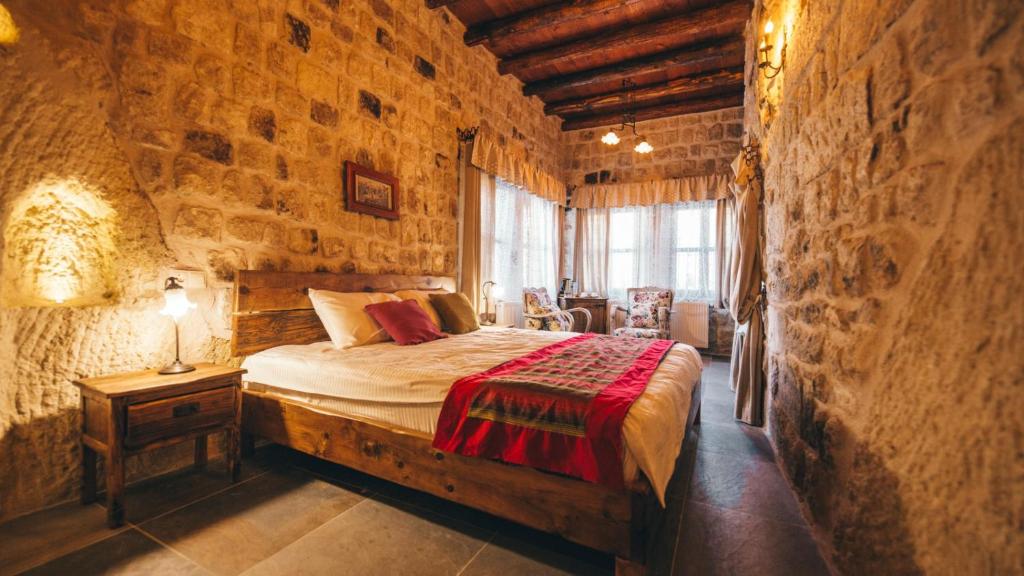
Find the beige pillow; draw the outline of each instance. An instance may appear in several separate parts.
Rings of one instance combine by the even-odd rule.
[[[329,335],[335,348],[344,349],[387,341],[391,339],[384,329],[364,311],[366,305],[391,301],[399,301],[398,297],[388,293],[372,293],[366,292],[346,293],[309,289],[309,297],[317,314]]]
[[[430,300],[430,294],[442,294],[448,292],[444,290],[400,290],[393,293],[402,300],[414,300],[421,306],[435,325],[440,329],[442,328],[442,321],[440,316]]]

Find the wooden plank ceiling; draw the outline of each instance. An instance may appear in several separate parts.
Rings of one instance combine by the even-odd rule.
[[[742,105],[743,92],[744,28],[752,9],[752,1],[748,0],[425,0],[429,8],[447,7],[468,27],[463,40],[470,46],[483,44],[499,58],[499,72],[514,75],[524,83],[524,95],[538,95],[545,103],[545,112],[563,118],[563,131],[620,123],[623,113],[634,112],[638,121]],[[635,85],[626,90],[627,79]]]

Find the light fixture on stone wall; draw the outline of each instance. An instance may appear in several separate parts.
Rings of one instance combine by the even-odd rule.
[[[771,54],[775,47],[773,43],[772,35],[775,29],[773,21],[769,19],[765,24],[764,31],[761,42],[758,49],[760,55],[758,67],[762,72],[766,79],[771,79],[777,76],[782,70],[785,64],[786,52],[788,41],[788,24],[783,26],[780,50],[780,60],[777,66],[772,64],[771,59]]]
[[[20,37],[20,33],[9,10],[2,4],[0,4],[0,45],[17,43]]]
[[[174,362],[166,366],[159,371],[160,374],[178,374],[193,371],[196,367],[180,362],[180,344],[179,323],[189,310],[196,308],[196,304],[189,301],[181,279],[174,277],[168,277],[165,281],[164,291],[165,305],[159,314],[170,316],[175,322],[175,358]]]
[[[654,148],[642,135],[638,134],[636,127],[635,104],[635,97],[632,91],[636,86],[634,82],[628,78],[623,81],[623,88],[628,91],[628,112],[623,114],[621,124],[618,130],[623,131],[628,127],[631,129],[634,136],[639,138],[640,142],[634,147],[634,151],[641,154],[647,154],[653,152]],[[600,138],[602,143],[613,146],[619,144],[621,140],[614,128]]]

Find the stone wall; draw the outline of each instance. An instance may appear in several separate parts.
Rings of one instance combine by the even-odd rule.
[[[619,144],[612,146],[601,143],[601,137],[608,131],[608,127],[567,132],[564,136],[563,172],[570,185],[578,186],[587,183],[618,182],[624,183],[650,181],[689,176],[731,172],[729,165],[738,153],[742,136],[743,107],[723,110],[639,122],[637,128],[638,134],[647,138],[655,149],[651,154],[638,154],[632,150],[640,141],[629,129],[616,131],[621,140]]]
[[[784,469],[803,499],[840,572],[850,574],[1002,574],[1018,572],[1024,563],[1024,464],[1021,455],[1023,356],[1021,351],[1024,281],[1020,256],[1024,251],[1024,197],[1019,190],[1024,164],[1024,32],[1020,2],[937,0],[792,2],[771,2],[765,12],[778,24],[794,18],[784,74],[747,92],[747,129],[763,136],[766,177],[767,265],[769,300],[767,343],[770,431]],[[751,59],[758,34],[749,34]]]
[[[456,128],[482,125],[508,145],[522,146],[550,172],[560,169],[558,120],[543,115],[541,102],[522,98],[518,81],[497,75],[495,58],[484,49],[464,47],[462,25],[442,11],[429,11],[421,0],[311,0],[288,2],[269,0],[3,0],[21,34],[17,43],[0,47],[0,218],[3,222],[0,303],[0,520],[75,496],[78,479],[78,397],[73,378],[167,363],[173,337],[169,319],[158,315],[161,279],[173,268],[197,269],[200,280],[189,293],[200,305],[182,327],[186,360],[228,361],[230,281],[238,268],[454,274],[456,255]],[[340,170],[347,159],[399,177],[402,218],[396,222],[344,211]],[[129,480],[180,465],[188,455],[187,446],[130,460]]]

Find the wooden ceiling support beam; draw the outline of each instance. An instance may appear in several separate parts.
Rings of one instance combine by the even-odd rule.
[[[643,56],[663,51],[668,48],[693,44],[699,42],[741,34],[746,22],[750,16],[751,6],[749,0],[732,0],[720,5],[693,11],[656,21],[630,26],[615,32],[589,37],[507,58],[499,62],[499,73],[519,75],[523,71],[542,66],[572,65],[574,59],[603,55],[616,50],[631,50]]]
[[[456,3],[461,0],[426,0],[426,6],[430,9],[435,9],[449,6]]]
[[[685,96],[706,95],[714,91],[742,89],[744,80],[743,67],[725,69],[692,76],[687,76],[655,84],[619,90],[604,94],[560,101],[545,105],[544,112],[549,115],[566,115],[615,111],[622,112],[632,105],[642,107],[664,101],[670,98]],[[631,97],[635,100],[631,105]]]
[[[501,19],[484,22],[468,28],[464,35],[464,42],[469,46],[474,46],[487,41],[499,41],[524,32],[556,25],[570,25],[577,21],[590,19],[598,14],[630,9],[630,5],[641,4],[646,0],[563,0],[558,2],[509,16]]]
[[[636,109],[635,116],[637,121],[650,120],[660,118],[743,106],[744,91],[740,90],[736,93],[697,99],[686,99],[675,102],[655,105]],[[563,123],[561,129],[567,131],[604,126],[619,125],[622,120],[622,113],[600,113],[568,117]]]
[[[713,42],[697,47],[686,47],[576,73],[552,78],[526,84],[523,89],[524,96],[536,95],[546,101],[548,95],[562,90],[585,90],[592,86],[610,83],[620,84],[624,80],[645,74],[655,73],[672,68],[684,68],[688,74],[696,74],[710,70],[727,68],[743,64],[745,53],[744,40],[740,37]]]

